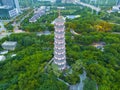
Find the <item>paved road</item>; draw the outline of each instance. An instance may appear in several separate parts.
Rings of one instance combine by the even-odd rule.
[[[6,28],[4,26],[2,22],[0,22],[0,33],[2,31],[6,31]]]
[[[9,22],[13,20],[11,20],[0,20],[0,22]]]
[[[120,34],[120,32],[112,32],[112,34]]]
[[[44,69],[45,73],[47,69],[49,64],[51,64],[53,61],[53,57],[46,65]]]
[[[91,8],[91,9],[96,11],[99,12],[101,11],[101,8],[91,5],[86,3],[80,2],[76,2],[76,4],[81,4],[79,5],[85,6]]]
[[[80,83],[76,84],[77,85],[72,85],[70,86],[70,90],[83,90],[84,85],[84,81],[86,78],[86,71],[84,70],[83,74],[80,75]]]
[[[62,82],[68,86],[70,86],[70,84],[59,78],[57,78],[58,80]]]
[[[21,24],[24,19],[28,17],[29,17],[29,16],[33,11],[33,10],[30,12],[21,19],[18,24]]]
[[[19,25],[23,22],[21,21],[24,21],[25,18],[29,17],[29,16],[33,11],[33,10],[30,12],[21,19],[17,24],[18,25]]]
[[[114,23],[110,22],[110,24],[120,25],[120,24],[116,23]]]
[[[10,33],[4,32],[6,33],[1,33],[0,36],[0,40],[5,37],[11,35],[11,33]]]
[[[74,35],[81,35],[79,34],[72,29],[70,29],[70,32]]]
[[[30,12],[21,19],[18,23],[14,22],[13,27],[14,25],[14,32],[15,32],[20,29],[18,28],[22,22],[23,22],[25,18],[29,17],[29,16],[33,11],[33,10]]]

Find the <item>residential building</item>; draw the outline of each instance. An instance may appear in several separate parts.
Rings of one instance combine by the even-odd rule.
[[[15,50],[17,43],[18,42],[10,41],[6,41],[2,44],[2,48],[6,50]]]
[[[6,59],[4,55],[0,55],[0,61],[4,61]]]
[[[29,19],[29,22],[36,22],[37,20],[38,19],[42,16],[46,14],[46,7],[41,6],[41,7],[36,10],[34,10],[34,14],[32,18]]]

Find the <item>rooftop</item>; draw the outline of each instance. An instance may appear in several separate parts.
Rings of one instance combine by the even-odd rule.
[[[1,55],[0,56],[0,61],[4,61],[5,60],[5,56]]]
[[[39,18],[43,15],[45,14],[45,9],[41,8],[40,8],[36,11],[35,12],[33,17],[29,19],[29,22],[36,22],[38,18]]]
[[[16,45],[17,43],[18,42],[10,41],[6,41],[1,45]]]
[[[8,53],[8,50],[3,50],[5,51],[0,51],[0,55],[1,53],[3,55]]]
[[[65,22],[65,18],[63,16],[59,16],[56,20],[55,18],[55,23],[64,23]]]
[[[0,6],[0,9],[10,9],[11,7],[12,6],[8,6],[4,5],[5,6]]]
[[[96,42],[92,44],[95,45],[105,46],[107,44],[104,42]]]

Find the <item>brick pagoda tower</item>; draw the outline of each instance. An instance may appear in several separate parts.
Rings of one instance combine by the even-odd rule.
[[[61,16],[59,12],[59,15],[57,19],[55,19],[55,24],[54,22],[55,27],[54,25],[55,30],[54,35],[55,35],[54,38],[54,62],[57,66],[58,65],[59,70],[64,70],[66,67],[66,55],[65,40],[65,26],[64,25],[65,21],[64,17]]]

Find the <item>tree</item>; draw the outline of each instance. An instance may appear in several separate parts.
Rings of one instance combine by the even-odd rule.
[[[112,25],[104,21],[100,21],[99,23],[98,21],[98,24],[94,26],[97,31],[101,31],[106,32],[111,30],[112,29]]]
[[[84,90],[97,90],[96,87],[97,86],[95,82],[96,81],[93,81],[88,78],[86,80],[85,78],[84,84],[85,82],[83,89]]]

